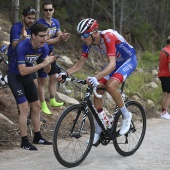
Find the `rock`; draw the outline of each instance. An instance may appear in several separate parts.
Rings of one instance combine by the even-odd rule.
[[[70,58],[66,56],[62,56],[62,58],[64,61],[65,62],[70,65],[73,65],[73,63]]]
[[[0,114],[0,120],[4,121],[12,125],[14,125],[14,123],[1,113]]]
[[[145,85],[152,88],[157,88],[158,86],[156,83],[152,82],[149,83]]]
[[[153,101],[148,99],[146,102],[147,107],[150,108],[155,108],[155,105]]]
[[[158,71],[156,70],[152,70],[152,74],[155,76],[159,75],[158,74]]]
[[[62,100],[67,103],[75,104],[79,104],[79,103],[76,99],[69,97],[66,95],[59,92],[56,92],[57,96]]]

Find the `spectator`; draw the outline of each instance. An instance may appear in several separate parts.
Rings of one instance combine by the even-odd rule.
[[[159,58],[159,65],[158,76],[161,82],[162,92],[163,92],[162,95],[161,103],[162,109],[161,118],[166,119],[170,119],[170,115],[167,110],[170,104],[170,35],[167,39],[167,45],[161,50]]]
[[[33,24],[35,22],[36,14],[36,10],[31,7],[26,7],[28,8],[24,8],[22,14],[22,21],[14,24],[11,29],[10,34],[10,44],[8,48],[8,61],[10,62],[11,58],[12,59],[15,52],[14,50],[18,43],[26,38],[30,38],[30,28]],[[33,78],[35,83],[37,87],[38,86],[36,77],[36,73],[32,73]]]
[[[43,18],[39,19],[37,22],[45,25],[48,27],[49,35],[50,38],[45,42],[48,44],[49,50],[49,55],[52,55],[54,47],[54,44],[62,40],[66,40],[69,38],[69,34],[65,32],[61,32],[59,20],[52,18],[54,12],[54,8],[52,2],[44,2],[42,6],[43,12]],[[51,70],[48,74],[49,76],[49,80],[48,89],[50,96],[50,106],[55,107],[61,106],[65,104],[63,102],[59,103],[58,101],[57,103],[55,98],[57,81],[56,74],[61,72],[60,68],[57,66],[55,60],[51,65]],[[47,105],[45,101],[45,87],[47,76],[47,75],[45,72],[44,74],[38,75],[38,81],[39,87],[38,85],[39,96],[41,104],[41,108],[44,113],[48,114],[52,114]]]
[[[48,46],[45,42],[48,36],[47,31],[47,27],[41,24],[33,24],[30,30],[31,32],[31,38],[27,38],[17,43],[17,45],[15,48],[15,53],[10,57],[9,66],[8,80],[9,86],[13,94],[18,105],[19,111],[20,112],[19,117],[19,126],[21,138],[22,139],[21,144],[21,148],[28,150],[38,150],[35,146],[30,143],[27,137],[27,124],[28,108],[28,102],[31,107],[31,118],[33,125],[34,136],[33,143],[38,144],[51,145],[52,143],[46,140],[41,136],[40,129],[40,102],[39,104],[37,89],[33,80],[32,74],[42,68],[47,72],[49,72],[51,68],[51,63],[55,60],[55,56],[48,56],[49,52]],[[11,29],[11,33],[13,33],[13,29],[18,25],[14,25]],[[37,60],[37,65],[32,64]],[[12,44],[13,46],[13,41]]]

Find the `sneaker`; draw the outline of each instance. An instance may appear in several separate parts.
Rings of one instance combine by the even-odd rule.
[[[119,134],[122,135],[126,134],[130,128],[130,126],[132,118],[132,113],[129,112],[129,118],[127,119],[122,119],[122,123],[120,129]]]
[[[168,112],[164,112],[161,114],[161,118],[166,119],[170,119],[170,114]]]
[[[44,108],[41,108],[42,112],[46,114],[53,114],[51,112],[48,108],[48,107]]]
[[[45,101],[43,102],[41,102],[41,110],[44,112],[42,113],[48,114],[52,114],[50,110],[49,110]]]
[[[39,150],[28,141],[27,142],[21,143],[21,148],[28,150]]]
[[[100,134],[95,133],[94,135],[93,144],[93,145],[97,143],[98,142],[100,138]],[[89,140],[87,140],[86,143],[87,145],[89,142]]]
[[[50,99],[50,106],[55,107],[63,106],[64,104],[64,102],[58,103],[60,102],[56,102],[55,98],[51,98],[53,99]]]
[[[36,144],[50,145],[52,145],[52,142],[50,142],[42,138],[43,139],[35,140],[37,139],[33,139],[33,143]]]

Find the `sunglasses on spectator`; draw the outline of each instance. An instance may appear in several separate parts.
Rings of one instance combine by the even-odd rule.
[[[48,34],[40,35],[42,34],[36,36],[42,37],[44,37],[48,36]]]
[[[42,9],[46,12],[50,11],[50,12],[54,9]]]
[[[93,32],[89,32],[91,33],[83,33],[82,32],[81,37],[86,38],[90,36]]]

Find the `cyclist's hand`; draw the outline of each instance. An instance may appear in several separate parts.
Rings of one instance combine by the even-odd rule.
[[[61,79],[58,81],[61,81],[63,84],[65,82],[67,77],[68,77],[68,74],[64,72],[57,74],[56,77]]]
[[[27,38],[27,32],[24,26],[23,27],[21,33],[21,34],[23,38]]]
[[[50,64],[55,61],[56,57],[57,56],[47,56],[42,63],[44,64],[44,67]]]
[[[95,88],[99,85],[99,83],[96,77],[87,77],[88,82]]]
[[[68,33],[64,30],[60,36],[60,39],[66,41],[70,38],[70,33]]]

